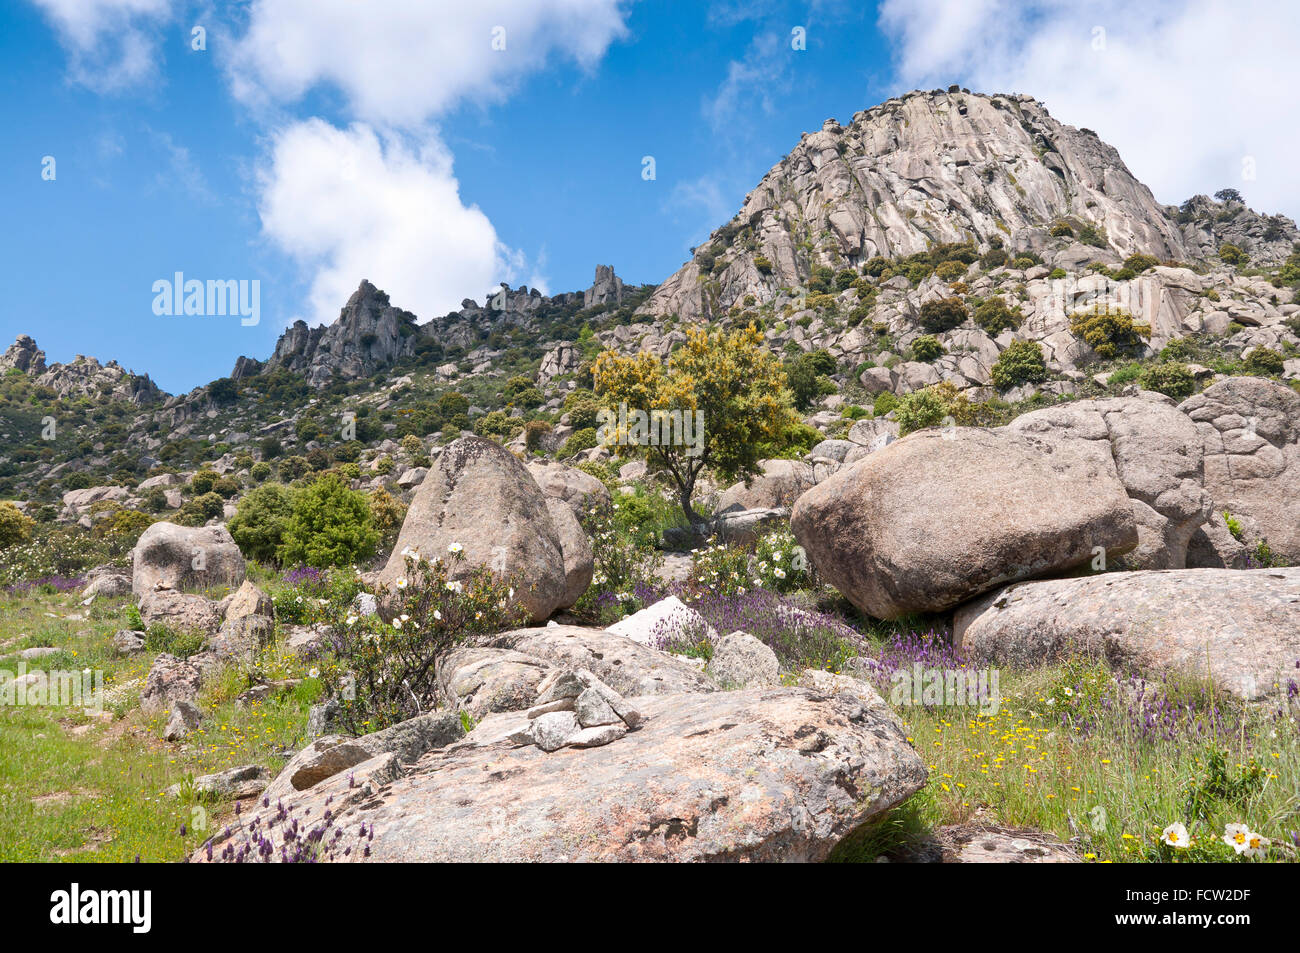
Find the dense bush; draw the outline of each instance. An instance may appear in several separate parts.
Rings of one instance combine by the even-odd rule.
[[[1146,390],[1157,391],[1175,399],[1181,399],[1190,395],[1195,387],[1195,378],[1185,364],[1169,361],[1156,364],[1144,369],[1139,377],[1139,385]]]
[[[996,336],[1006,330],[1013,330],[1019,327],[1022,317],[1019,307],[1011,308],[1002,296],[991,296],[980,303],[974,314],[974,322],[991,336]]]
[[[949,415],[949,406],[942,396],[930,388],[904,395],[899,399],[896,411],[896,417],[900,426],[900,435],[905,435],[924,428],[940,426]]]
[[[580,452],[598,446],[597,431],[593,426],[577,430],[570,435],[556,456],[561,459],[566,459]]]
[[[190,492],[196,496],[213,492],[220,475],[213,470],[204,468],[195,472],[190,481]]]
[[[279,483],[266,483],[252,490],[239,501],[236,512],[228,524],[229,531],[245,557],[267,563],[274,563],[293,509],[293,490]]]
[[[380,536],[374,525],[368,501],[364,495],[347,487],[338,475],[327,472],[309,486],[295,492],[292,513],[285,526],[277,556],[283,565],[305,565],[318,568],[349,565],[367,561],[374,555]]]
[[[1100,357],[1112,359],[1124,354],[1140,352],[1144,346],[1144,339],[1151,335],[1150,326],[1135,323],[1131,315],[1119,309],[1108,309],[1095,305],[1091,310],[1070,316],[1071,332],[1082,338]]]
[[[954,329],[960,326],[968,317],[967,308],[960,298],[948,297],[927,302],[922,305],[920,313],[922,327],[928,333],[933,334]]]
[[[1041,346],[1037,341],[1013,341],[1001,354],[991,369],[991,377],[994,384],[999,390],[1005,390],[1028,383],[1040,383],[1047,379],[1048,373]]]
[[[1218,249],[1218,256],[1224,263],[1235,266],[1245,264],[1248,260],[1248,256],[1244,253],[1240,247],[1230,243],[1225,243]]]
[[[1284,356],[1277,351],[1264,347],[1254,347],[1244,360],[1243,365],[1247,370],[1255,374],[1278,375],[1284,371]]]
[[[936,267],[935,274],[938,278],[946,282],[950,282],[960,278],[966,273],[967,267],[962,263],[955,261],[948,261],[942,263]]]
[[[368,498],[372,522],[380,537],[381,544],[386,548],[392,548],[403,525],[407,507],[394,498],[388,491],[381,487],[373,491]]]
[[[524,426],[525,446],[531,452],[537,452],[544,436],[552,431],[552,426],[548,421],[540,420],[531,420]]]
[[[1159,260],[1151,255],[1138,253],[1129,256],[1123,263],[1123,267],[1135,274],[1139,274],[1146,270],[1159,264]]]
[[[579,389],[569,393],[564,400],[564,409],[569,415],[569,424],[576,431],[590,428],[594,429],[597,425],[600,406],[599,402],[591,391]]]
[[[820,397],[837,392],[835,386],[827,376],[836,370],[836,361],[826,350],[817,350],[803,353],[786,364],[786,376],[796,407],[801,410],[805,410]]]
[[[946,351],[938,339],[932,335],[923,335],[915,340],[912,345],[913,356],[917,361],[926,362],[931,362],[939,358]]]
[[[25,543],[30,539],[34,521],[27,517],[13,502],[5,501],[0,503],[0,548],[7,548],[19,543]]]

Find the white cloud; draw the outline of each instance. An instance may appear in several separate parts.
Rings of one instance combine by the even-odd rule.
[[[395,303],[427,320],[459,306],[461,300],[526,275],[530,286],[546,288],[544,253],[530,265],[524,253],[501,244],[485,213],[461,201],[450,152],[434,130],[433,121],[463,101],[499,101],[525,76],[559,57],[590,69],[625,31],[621,0],[476,0],[472,3],[433,3],[423,0],[255,0],[248,11],[247,31],[237,42],[226,71],[235,96],[252,107],[276,109],[295,103],[319,87],[337,90],[357,124],[343,132],[318,119],[294,124],[275,134],[271,168],[260,177],[264,234],[302,265],[314,270],[307,316],[313,322],[330,322],[363,276],[387,291]],[[347,176],[339,168],[350,163],[356,172]]]
[[[389,293],[392,302],[426,320],[451,311],[468,295],[481,294],[502,279],[513,278],[512,253],[500,246],[491,223],[481,210],[461,202],[449,152],[433,137],[414,150],[393,137],[383,138],[365,123],[341,130],[318,118],[282,128],[274,137],[270,167],[262,175],[259,209],[266,237],[314,273],[304,318],[310,323],[331,323],[363,277]]]
[[[726,77],[713,95],[704,101],[703,112],[716,132],[728,132],[733,135],[739,131],[751,130],[760,113],[769,115],[774,111],[773,94],[787,85],[785,81],[789,73],[791,49],[788,37],[766,31],[755,37],[742,58],[728,62]]]
[[[69,71],[73,80],[96,90],[110,92],[138,85],[154,75],[159,56],[156,40],[157,26],[172,15],[172,0],[32,0],[52,23],[69,55]]]
[[[1294,173],[1300,130],[1293,120],[1295,90],[1300,87],[1300,57],[1296,56],[1295,8],[1292,0],[1261,0],[1243,5],[1207,1],[1142,3],[1112,0],[1083,4],[1061,0],[885,0],[880,13],[880,28],[898,42],[896,60],[899,82],[906,87],[937,87],[957,81],[982,92],[1024,92],[1041,99],[1060,121],[1093,129],[1119,150],[1130,170],[1167,204],[1224,187],[1238,188],[1256,210],[1300,216],[1300,179]],[[1243,178],[1253,159],[1255,179]]]
[[[486,102],[501,99],[522,76],[541,68],[553,57],[566,57],[587,68],[596,64],[612,42],[625,34],[622,8],[627,0],[477,0],[461,3],[434,3],[422,0],[255,0],[249,11],[249,25],[232,58],[230,73],[234,93],[246,102],[293,102],[317,85],[331,85],[342,92],[354,117],[373,123],[415,126],[466,99]],[[504,49],[494,49],[494,39],[504,39]]]

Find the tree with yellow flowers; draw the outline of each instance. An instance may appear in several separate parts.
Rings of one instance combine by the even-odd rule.
[[[617,455],[640,455],[661,465],[675,483],[683,511],[692,524],[703,521],[690,504],[699,475],[708,468],[727,482],[753,477],[760,459],[783,449],[792,428],[798,421],[781,361],[764,347],[760,333],[752,325],[743,329],[711,332],[704,328],[686,330],[686,341],[673,352],[667,364],[648,352],[624,356],[608,350],[599,355],[592,369],[594,390],[602,407],[597,437]]]

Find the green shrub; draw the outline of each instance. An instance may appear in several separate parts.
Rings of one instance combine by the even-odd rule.
[[[260,483],[270,476],[272,469],[269,463],[258,461],[250,469],[250,475],[253,480]]]
[[[245,495],[238,503],[236,513],[229,522],[228,529],[245,558],[270,563],[274,562],[293,509],[293,489],[278,483],[265,483]]]
[[[13,503],[9,501],[0,502],[0,548],[7,548],[16,544],[27,542],[31,537],[34,521],[28,517]]]
[[[1159,260],[1151,255],[1138,253],[1130,256],[1123,262],[1123,267],[1136,275],[1141,273],[1146,270],[1159,264]]]
[[[1079,228],[1077,235],[1079,241],[1094,247],[1104,248],[1108,247],[1108,239],[1105,230],[1102,226],[1086,223]]]
[[[1186,365],[1171,361],[1153,365],[1142,372],[1139,378],[1139,385],[1146,390],[1157,391],[1175,399],[1181,399],[1190,395],[1195,387],[1195,378]]]
[[[278,465],[279,476],[282,481],[291,482],[304,476],[310,471],[310,466],[305,457],[298,455],[282,458]]]
[[[1284,369],[1284,358],[1282,354],[1274,350],[1264,347],[1255,347],[1245,359],[1242,365],[1251,373],[1267,375],[1280,375]]]
[[[1051,226],[1050,233],[1053,237],[1074,237],[1074,231],[1068,222],[1062,221],[1058,221]]]
[[[335,657],[322,667],[321,678],[327,693],[338,700],[340,725],[350,734],[361,735],[396,724],[432,709],[437,702],[437,664],[455,645],[470,638],[526,625],[528,616],[513,599],[518,583],[498,577],[485,567],[466,568],[456,554],[442,556],[438,563],[408,555],[405,575],[394,589],[391,622],[385,622],[379,615],[359,616],[351,609],[351,590],[342,588],[338,596],[330,597],[323,622],[329,631]]]
[[[1008,258],[1007,252],[1002,247],[995,247],[986,252],[980,259],[982,267],[986,270],[992,270],[1005,264]]]
[[[579,389],[571,392],[565,398],[563,407],[569,415],[569,423],[575,431],[590,428],[597,427],[600,403],[591,391]]]
[[[967,269],[966,265],[956,261],[946,261],[937,266],[934,273],[937,277],[946,282],[950,282],[960,278],[965,274]]]
[[[524,426],[525,446],[531,452],[537,452],[544,436],[552,431],[552,426],[549,422],[542,420],[531,420]]]
[[[1126,353],[1137,353],[1144,347],[1144,339],[1151,335],[1150,326],[1135,323],[1131,315],[1119,309],[1108,309],[1095,305],[1090,311],[1078,313],[1070,317],[1071,332],[1083,339],[1100,357],[1112,359]]]
[[[561,459],[566,459],[582,451],[593,448],[598,445],[597,431],[593,426],[577,430],[570,435],[557,455]]]
[[[1013,330],[1019,327],[1022,317],[1019,307],[1009,307],[1002,296],[992,296],[982,301],[975,311],[974,318],[975,323],[991,336],[996,336],[1006,330]]]
[[[945,353],[945,349],[939,340],[932,335],[923,335],[915,340],[912,345],[913,356],[917,361],[930,362],[936,360]]]
[[[756,269],[763,275],[770,275],[773,270],[773,264],[767,257],[760,255],[756,255],[753,260]]]
[[[211,519],[219,517],[224,513],[224,501],[216,492],[208,492],[192,498],[185,503],[178,513],[177,521],[183,525],[198,526]]]
[[[1040,383],[1047,379],[1048,374],[1041,346],[1037,341],[1013,341],[1001,354],[991,369],[991,378],[997,388],[1004,391],[1014,387],[1029,383]]]
[[[922,327],[928,333],[933,334],[954,329],[960,326],[968,317],[967,308],[960,298],[948,297],[927,302],[922,305],[920,313]]]
[[[876,395],[873,405],[873,416],[878,417],[884,416],[897,408],[899,401],[898,397],[892,392],[886,391]]]
[[[905,395],[898,399],[896,414],[900,427],[900,435],[906,435],[917,430],[938,426],[950,415],[947,401],[938,393],[931,388],[927,388]]]
[[[372,522],[380,537],[382,545],[390,549],[394,544],[403,524],[407,508],[393,497],[388,491],[381,487],[370,493],[369,503]]]
[[[375,529],[368,501],[364,495],[347,487],[337,474],[328,473],[295,494],[292,513],[284,528],[282,542],[277,554],[281,563],[287,565],[305,565],[317,568],[344,566],[367,561],[373,556],[380,539],[379,532]]]
[[[204,468],[195,472],[190,481],[190,492],[196,496],[213,492],[220,475],[213,470]]]
[[[1225,243],[1218,249],[1218,256],[1225,263],[1230,265],[1237,266],[1245,264],[1249,259],[1240,247],[1230,243]]]

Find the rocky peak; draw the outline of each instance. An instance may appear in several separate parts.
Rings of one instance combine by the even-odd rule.
[[[1189,246],[1182,229],[1125,166],[1117,151],[1090,131],[1060,124],[1033,97],[973,94],[951,87],[949,91],[913,92],[856,114],[848,126],[828,119],[819,131],[804,134],[796,148],[765,175],[733,220],[721,228],[639,310],[653,316],[675,313],[688,320],[714,317],[752,294],[759,305],[774,298],[778,289],[803,286],[815,264],[838,269],[857,266],[874,256],[898,257],[924,251],[933,244],[973,240],[984,249],[998,240],[1011,249],[1043,250],[1051,242],[1051,226],[1065,220],[1107,256],[1145,252],[1163,259],[1191,260],[1200,245]]]
[[[1181,227],[1182,238],[1195,258],[1212,258],[1224,244],[1231,244],[1245,252],[1252,264],[1263,266],[1277,266],[1292,254],[1293,244],[1300,240],[1300,233],[1294,221],[1281,215],[1262,215],[1247,207],[1238,196],[1227,196],[1219,202],[1204,195],[1195,195],[1179,207],[1167,209]]]
[[[45,353],[38,348],[33,338],[25,334],[20,334],[0,358],[0,373],[6,373],[10,370],[16,369],[25,374],[39,375],[45,371]]]
[[[38,385],[50,388],[61,397],[86,396],[95,399],[123,400],[138,405],[151,403],[165,396],[147,375],[138,375],[123,368],[115,360],[102,365],[95,357],[76,355],[71,363],[55,363],[42,370],[36,380]],[[37,351],[43,365],[44,354]],[[15,347],[22,341],[21,336]]]
[[[607,303],[621,304],[623,296],[624,282],[615,275],[614,268],[608,265],[597,265],[595,271],[595,278],[592,287],[584,291],[584,308]]]
[[[305,375],[312,386],[323,387],[336,377],[347,380],[365,377],[413,352],[418,331],[415,315],[391,305],[388,295],[364,278],[339,314],[339,318],[330,325],[311,328],[302,320],[297,321],[283,333],[264,369],[273,370],[279,367]],[[254,365],[242,359],[236,366],[236,373],[249,374]]]

